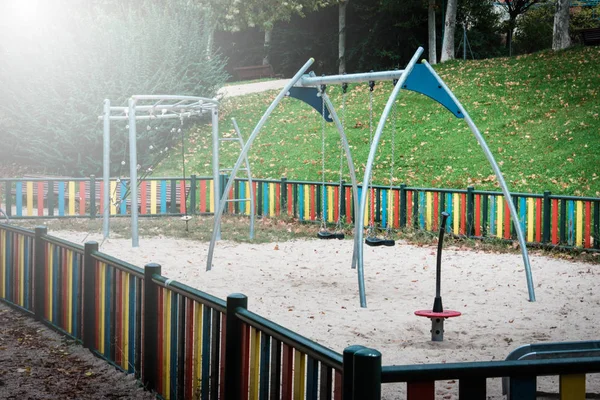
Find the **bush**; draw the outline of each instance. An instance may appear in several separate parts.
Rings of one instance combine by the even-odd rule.
[[[552,43],[554,16],[555,9],[553,4],[545,4],[529,11],[518,20],[515,38],[515,48],[518,54],[529,53],[552,48]],[[573,43],[579,43],[580,41],[578,30],[585,28],[600,27],[600,6],[594,7],[584,7],[572,9],[570,20],[570,35]]]
[[[76,1],[63,0],[46,4],[39,1],[38,19],[28,16],[29,26],[17,6],[7,7],[0,25],[0,56],[4,62],[0,66],[0,84],[3,94],[0,100],[0,129],[2,133],[0,160],[69,175],[100,174],[102,161],[102,123],[98,119],[105,98],[111,99],[112,105],[125,105],[128,97],[135,94],[174,94],[212,97],[227,77],[223,70],[223,60],[217,55],[206,56],[207,41],[203,25],[203,9],[184,0],[175,0],[165,3],[147,0],[124,2],[113,0]],[[171,124],[152,125],[161,129],[147,129],[146,124],[139,124],[138,137],[140,142],[138,156],[141,164],[149,165],[159,156],[156,150],[170,146],[181,137],[170,132]],[[126,134],[123,126],[112,123],[113,173],[117,171],[126,149]]]

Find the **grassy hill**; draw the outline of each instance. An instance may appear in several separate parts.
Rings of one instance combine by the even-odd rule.
[[[547,189],[556,194],[600,196],[600,47],[579,47],[557,53],[549,51],[525,56],[474,61],[455,61],[436,66],[436,70],[463,104],[482,133],[500,165],[511,191],[540,193]],[[405,183],[410,186],[460,188],[472,185],[479,189],[498,189],[493,172],[477,143],[464,121],[455,118],[441,106],[424,96],[403,90],[397,100],[396,132],[393,136],[394,119],[390,118],[380,144],[374,171],[374,183],[389,184],[393,148],[393,184]],[[252,147],[250,157],[254,177],[321,181],[321,120],[316,112],[305,104],[294,99],[285,99],[272,115]],[[346,98],[345,125],[360,180],[369,149],[369,91],[366,85],[351,85]],[[266,92],[224,100],[221,107],[220,131],[225,135],[235,134],[230,120],[234,116],[246,138],[277,93]],[[211,142],[210,127],[197,127],[187,134],[186,157],[186,174],[211,175]],[[339,137],[332,123],[325,126],[325,181],[339,181]],[[178,176],[182,175],[181,150],[174,149],[155,171],[156,176]],[[393,85],[387,82],[377,84],[374,93],[374,130]],[[232,167],[240,149],[225,141],[221,153],[222,166]],[[342,99],[341,88],[331,86],[327,90],[341,116]],[[348,180],[347,168],[344,168],[344,179]]]

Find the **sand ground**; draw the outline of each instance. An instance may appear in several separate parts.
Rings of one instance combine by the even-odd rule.
[[[532,254],[531,261],[537,302],[529,302],[521,255],[488,253],[456,248],[445,249],[443,254],[442,293],[444,308],[460,311],[463,316],[446,321],[444,342],[430,342],[430,321],[414,316],[414,310],[432,308],[435,291],[436,248],[399,243],[393,247],[365,248],[365,282],[368,308],[359,307],[356,269],[351,269],[352,241],[301,240],[266,244],[247,244],[222,241],[217,244],[212,271],[205,271],[208,243],[162,237],[140,239],[140,247],[132,249],[130,239],[109,238],[101,244],[101,251],[140,266],[150,262],[161,263],[163,275],[222,298],[236,291],[249,296],[249,309],[340,353],[346,346],[358,344],[374,348],[383,353],[383,365],[445,362],[502,360],[517,346],[539,342],[597,340],[600,314],[599,266]],[[88,240],[102,241],[101,236],[77,232],[55,231],[53,235],[78,243]],[[444,399],[457,396],[457,382],[438,382],[437,390]],[[384,399],[400,398],[403,384],[384,386]],[[558,391],[557,379],[543,378],[538,385],[542,391]],[[600,392],[600,376],[590,375],[588,390]],[[489,382],[491,398],[501,398],[499,380]]]

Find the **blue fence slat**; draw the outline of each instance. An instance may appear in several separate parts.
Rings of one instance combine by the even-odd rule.
[[[452,232],[453,220],[453,203],[452,194],[450,193],[446,193],[446,211],[449,215],[447,222],[446,232],[450,233]]]
[[[535,376],[532,377],[511,377],[509,385],[510,386],[508,400],[536,400],[537,381]]]
[[[298,185],[298,219],[301,221],[305,220],[304,219],[304,185]]]
[[[575,234],[574,230],[575,226],[575,205],[574,201],[570,200],[567,202],[568,206],[568,213],[567,217],[568,225],[568,245],[572,246],[574,244],[575,238]]]
[[[160,183],[160,213],[162,214],[166,214],[167,212],[167,183],[165,180],[161,180]]]
[[[65,214],[65,182],[60,181],[59,183],[58,181],[58,200],[59,216],[64,216]]]
[[[526,217],[527,213],[527,209],[526,200],[524,197],[520,197],[519,200],[519,216],[521,229],[525,234],[527,231],[526,222],[527,218]]]
[[[270,201],[269,194],[269,184],[263,181],[262,185],[262,189],[263,197],[262,195],[263,201],[263,216],[269,216],[269,199]]]
[[[127,188],[124,180],[121,180],[120,187],[120,194],[121,198],[120,207],[120,214],[124,216],[127,212],[127,207],[126,200],[125,195],[126,197]]]

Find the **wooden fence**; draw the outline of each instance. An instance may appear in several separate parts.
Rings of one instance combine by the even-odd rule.
[[[365,226],[372,222],[381,228],[414,229],[436,232],[441,211],[449,212],[448,233],[471,238],[495,238],[516,241],[516,234],[502,193],[476,190],[471,187],[463,189],[418,188],[402,185],[395,187],[375,186],[371,188],[365,215]],[[536,246],[600,250],[600,198],[554,195],[548,191],[541,194],[513,193],[512,197],[527,243]],[[98,218],[103,212],[102,200],[105,189],[103,183],[92,177],[84,179],[0,179],[0,206],[11,219],[56,217],[60,218],[77,217]],[[292,216],[301,221],[319,221],[323,218],[332,225],[339,219],[348,224],[353,224],[354,211],[351,187],[345,184],[294,181],[282,180],[253,180],[257,215],[264,217]],[[141,216],[155,216],[211,213],[215,209],[212,178],[192,176],[188,179],[174,178],[152,178],[139,182],[139,211]],[[110,204],[110,216],[126,216],[130,212],[128,198],[127,181],[111,180],[109,191],[113,200]],[[248,180],[237,180],[228,198],[247,198],[250,191]],[[250,201],[229,202],[226,212],[245,215],[250,214]],[[223,188],[226,177],[221,177]]]

